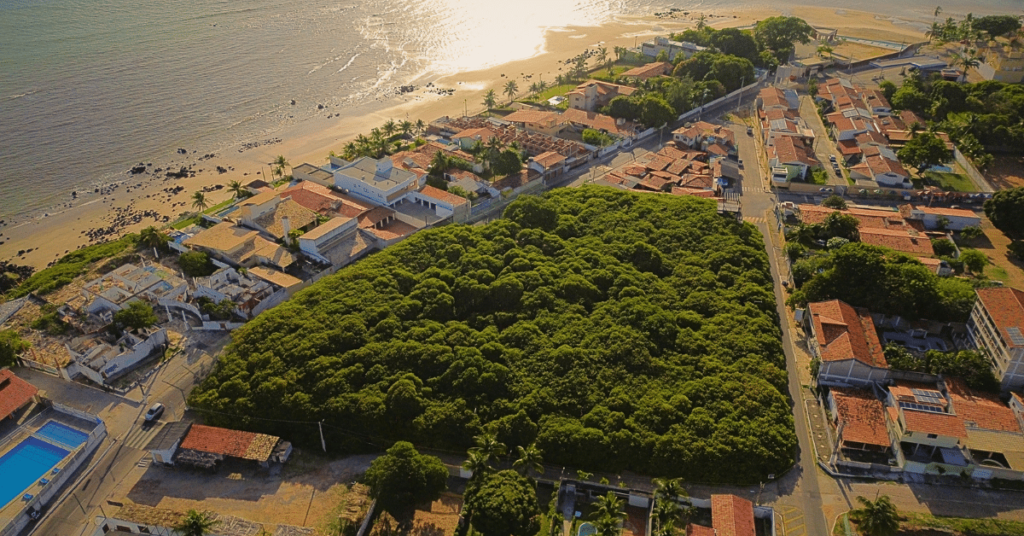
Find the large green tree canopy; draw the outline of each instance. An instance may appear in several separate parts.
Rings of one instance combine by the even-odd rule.
[[[274,433],[319,446],[317,425],[274,421],[322,421],[329,445],[354,449],[397,439],[461,451],[486,427],[511,447],[536,443],[547,461],[592,470],[630,470],[700,480],[753,481],[791,466],[796,442],[790,408],[784,393],[787,384],[768,261],[762,238],[753,226],[720,216],[709,200],[638,194],[591,186],[520,199],[507,208],[504,219],[484,226],[451,226],[425,231],[322,280],[239,329],[215,371],[190,398],[192,407],[210,410],[208,420]]]
[[[514,471],[506,470],[487,476],[479,485],[467,489],[465,496],[465,504],[471,516],[473,527],[485,536],[532,536],[538,532],[540,511],[537,499],[537,495],[531,482]]]

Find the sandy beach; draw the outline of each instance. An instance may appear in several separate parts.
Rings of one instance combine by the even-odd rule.
[[[501,101],[503,85],[512,78],[523,91],[538,77],[550,83],[568,66],[564,62],[588,48],[608,47],[609,55],[615,46],[632,47],[645,39],[695,26],[699,12],[677,13],[674,18],[644,17],[620,19],[597,27],[570,27],[548,30],[544,52],[533,57],[491,68],[416,82],[416,92],[389,97],[387,109],[369,113],[358,110],[329,110],[331,117],[314,118],[267,137],[274,143],[262,143],[256,147],[233,150],[207,158],[200,152],[181,155],[169,162],[153,162],[146,173],[125,176],[125,181],[104,191],[83,193],[76,201],[41,213],[14,219],[0,217],[0,259],[40,269],[78,247],[110,239],[154,225],[159,227],[191,209],[191,194],[205,188],[211,205],[224,201],[231,195],[226,188],[213,189],[234,180],[245,183],[271,172],[269,163],[281,154],[294,166],[302,163],[323,164],[330,150],[340,150],[345,142],[391,119],[429,122],[442,116],[480,113],[485,91],[495,89]],[[838,29],[840,35],[909,43],[923,38],[918,27],[892,17],[853,11],[807,7],[785,13],[802,17],[814,26]],[[757,20],[781,14],[777,10],[760,8],[726,12],[704,12],[706,23],[716,28],[749,26]],[[191,165],[196,176],[179,179],[165,179],[165,171]],[[422,87],[430,80],[437,87],[455,89],[454,95],[442,96]],[[219,174],[217,166],[229,171]]]

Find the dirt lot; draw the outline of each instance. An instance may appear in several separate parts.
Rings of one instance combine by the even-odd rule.
[[[1024,268],[1019,261],[1013,260],[1009,257],[1007,247],[1011,241],[1002,232],[995,228],[987,218],[982,217],[982,226],[985,236],[976,240],[963,242],[965,246],[975,248],[984,253],[988,258],[991,264],[986,268],[985,273],[989,278],[1001,281],[1007,286],[1018,288],[1024,288]]]
[[[365,510],[369,504],[365,486],[353,485],[358,476],[367,469],[374,456],[354,456],[330,462],[296,451],[282,471],[268,471],[250,463],[225,464],[217,473],[210,474],[179,468],[151,466],[126,497],[138,504],[183,511],[190,509],[210,510],[264,524],[268,527],[283,524],[323,529],[333,516],[362,517],[356,510]]]
[[[441,498],[433,502],[428,508],[416,509],[413,520],[413,527],[410,532],[410,536],[449,536],[453,535],[457,527],[459,515],[462,509],[463,500],[461,496],[451,493],[444,493]]]
[[[993,187],[997,189],[1007,189],[1022,186],[1024,186],[1024,156],[1014,155],[995,155],[994,160],[984,174]]]

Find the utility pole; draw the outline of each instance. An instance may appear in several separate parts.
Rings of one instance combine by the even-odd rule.
[[[326,449],[326,445],[322,430],[322,421],[318,421],[318,425],[322,447],[325,453],[327,452]]]
[[[742,90],[744,86],[745,82],[745,76],[741,78],[741,83],[740,90],[738,96],[738,101],[737,108],[741,107],[742,105],[742,96],[743,92]]]

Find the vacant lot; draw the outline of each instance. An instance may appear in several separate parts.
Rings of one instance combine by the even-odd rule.
[[[932,186],[938,187],[945,191],[949,191],[972,192],[977,191],[977,188],[967,175],[952,173],[944,173],[928,171],[924,175],[925,184]]]
[[[219,472],[211,474],[179,468],[151,466],[126,497],[138,504],[183,511],[190,509],[208,510],[272,526],[279,524],[323,528],[333,515],[353,516],[351,511],[368,505],[365,486],[353,485],[375,456],[356,456],[334,461],[322,460],[297,451],[279,475],[250,463],[225,464]]]
[[[1007,189],[1017,187],[1024,186],[1024,156],[1016,155],[995,155],[994,159],[992,163],[984,173],[985,177],[995,189]]]

